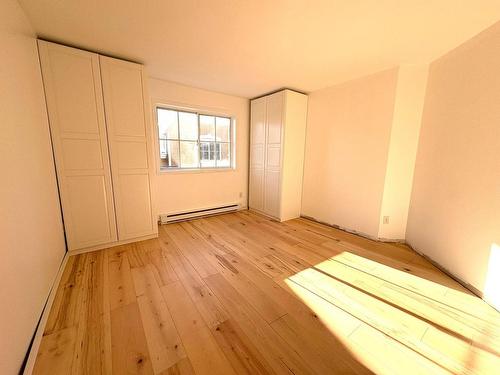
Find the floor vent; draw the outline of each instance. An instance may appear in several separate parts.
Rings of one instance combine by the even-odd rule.
[[[239,206],[238,204],[232,204],[230,205],[220,206],[216,207],[191,211],[173,213],[160,215],[160,223],[165,224],[179,221],[183,221],[195,218],[212,215],[230,212],[234,212],[238,210]]]

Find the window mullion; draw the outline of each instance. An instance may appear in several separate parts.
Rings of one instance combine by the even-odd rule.
[[[201,153],[200,134],[200,116],[198,112],[197,114],[197,118],[198,132],[197,137],[198,155],[198,168],[202,169],[201,160]]]
[[[178,134],[178,141],[179,159],[179,168],[182,168],[182,162],[181,151],[181,147],[180,138],[181,140],[180,133],[180,122],[179,111],[176,111],[177,115]]]
[[[229,147],[228,145],[229,151],[229,161],[230,167],[233,167],[233,119],[230,118],[229,139]]]
[[[215,140],[214,146],[215,158],[214,156],[215,164],[216,169],[218,165],[217,158],[216,146],[217,144],[217,116],[214,116],[215,129],[214,130],[214,142]]]

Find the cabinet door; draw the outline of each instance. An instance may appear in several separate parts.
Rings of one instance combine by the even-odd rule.
[[[39,50],[53,145],[68,249],[73,250],[114,242],[117,237],[105,122],[104,117],[98,55],[48,42],[39,41]]]
[[[111,162],[111,168],[115,201],[118,236],[119,240],[124,240],[154,234],[158,231],[153,204],[152,189],[152,181],[154,172],[152,156],[152,138],[150,123],[148,114],[143,69],[141,65],[107,57],[99,56],[102,76],[106,121],[108,133]]]
[[[284,96],[284,92],[283,91],[267,96],[267,110],[266,114],[267,130],[267,145],[281,145],[282,141],[283,115]]]
[[[261,211],[264,209],[264,177],[265,155],[266,125],[266,97],[251,101],[251,125],[250,148],[250,161],[249,184],[249,207]]]
[[[251,140],[250,144],[251,146],[250,155],[251,153],[250,164],[250,168],[264,168],[265,156],[266,128],[266,97],[251,101]]]
[[[267,96],[266,127],[265,161],[264,194],[264,212],[277,218],[280,218],[281,186],[282,147],[283,129],[283,111],[284,91]]]
[[[269,215],[280,219],[280,171],[266,170],[264,178],[264,212]]]
[[[251,168],[249,177],[249,207],[255,209],[263,212],[264,206],[264,169],[257,169]]]

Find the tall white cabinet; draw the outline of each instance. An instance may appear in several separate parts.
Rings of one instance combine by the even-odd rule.
[[[276,93],[259,98],[251,101],[251,127],[250,150],[249,187],[249,208],[282,221],[288,220],[300,216],[303,172],[307,107],[307,96],[290,90],[283,90]]]
[[[99,248],[156,236],[158,232],[152,190],[152,180],[154,175],[151,126],[147,109],[144,71],[141,65],[98,55],[94,53],[39,40],[39,50],[60,193],[68,250],[77,250]]]

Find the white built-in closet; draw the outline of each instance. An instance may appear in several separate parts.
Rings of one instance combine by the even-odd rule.
[[[249,176],[249,208],[255,210],[282,221],[300,216],[303,172],[307,106],[307,96],[303,94],[289,90],[283,90],[276,93],[255,99],[251,101],[250,169]]]
[[[158,231],[152,191],[153,163],[151,124],[148,109],[144,70],[142,65],[99,55],[94,53],[39,40],[39,50],[48,111],[67,241],[69,250],[94,249],[156,236]]]

